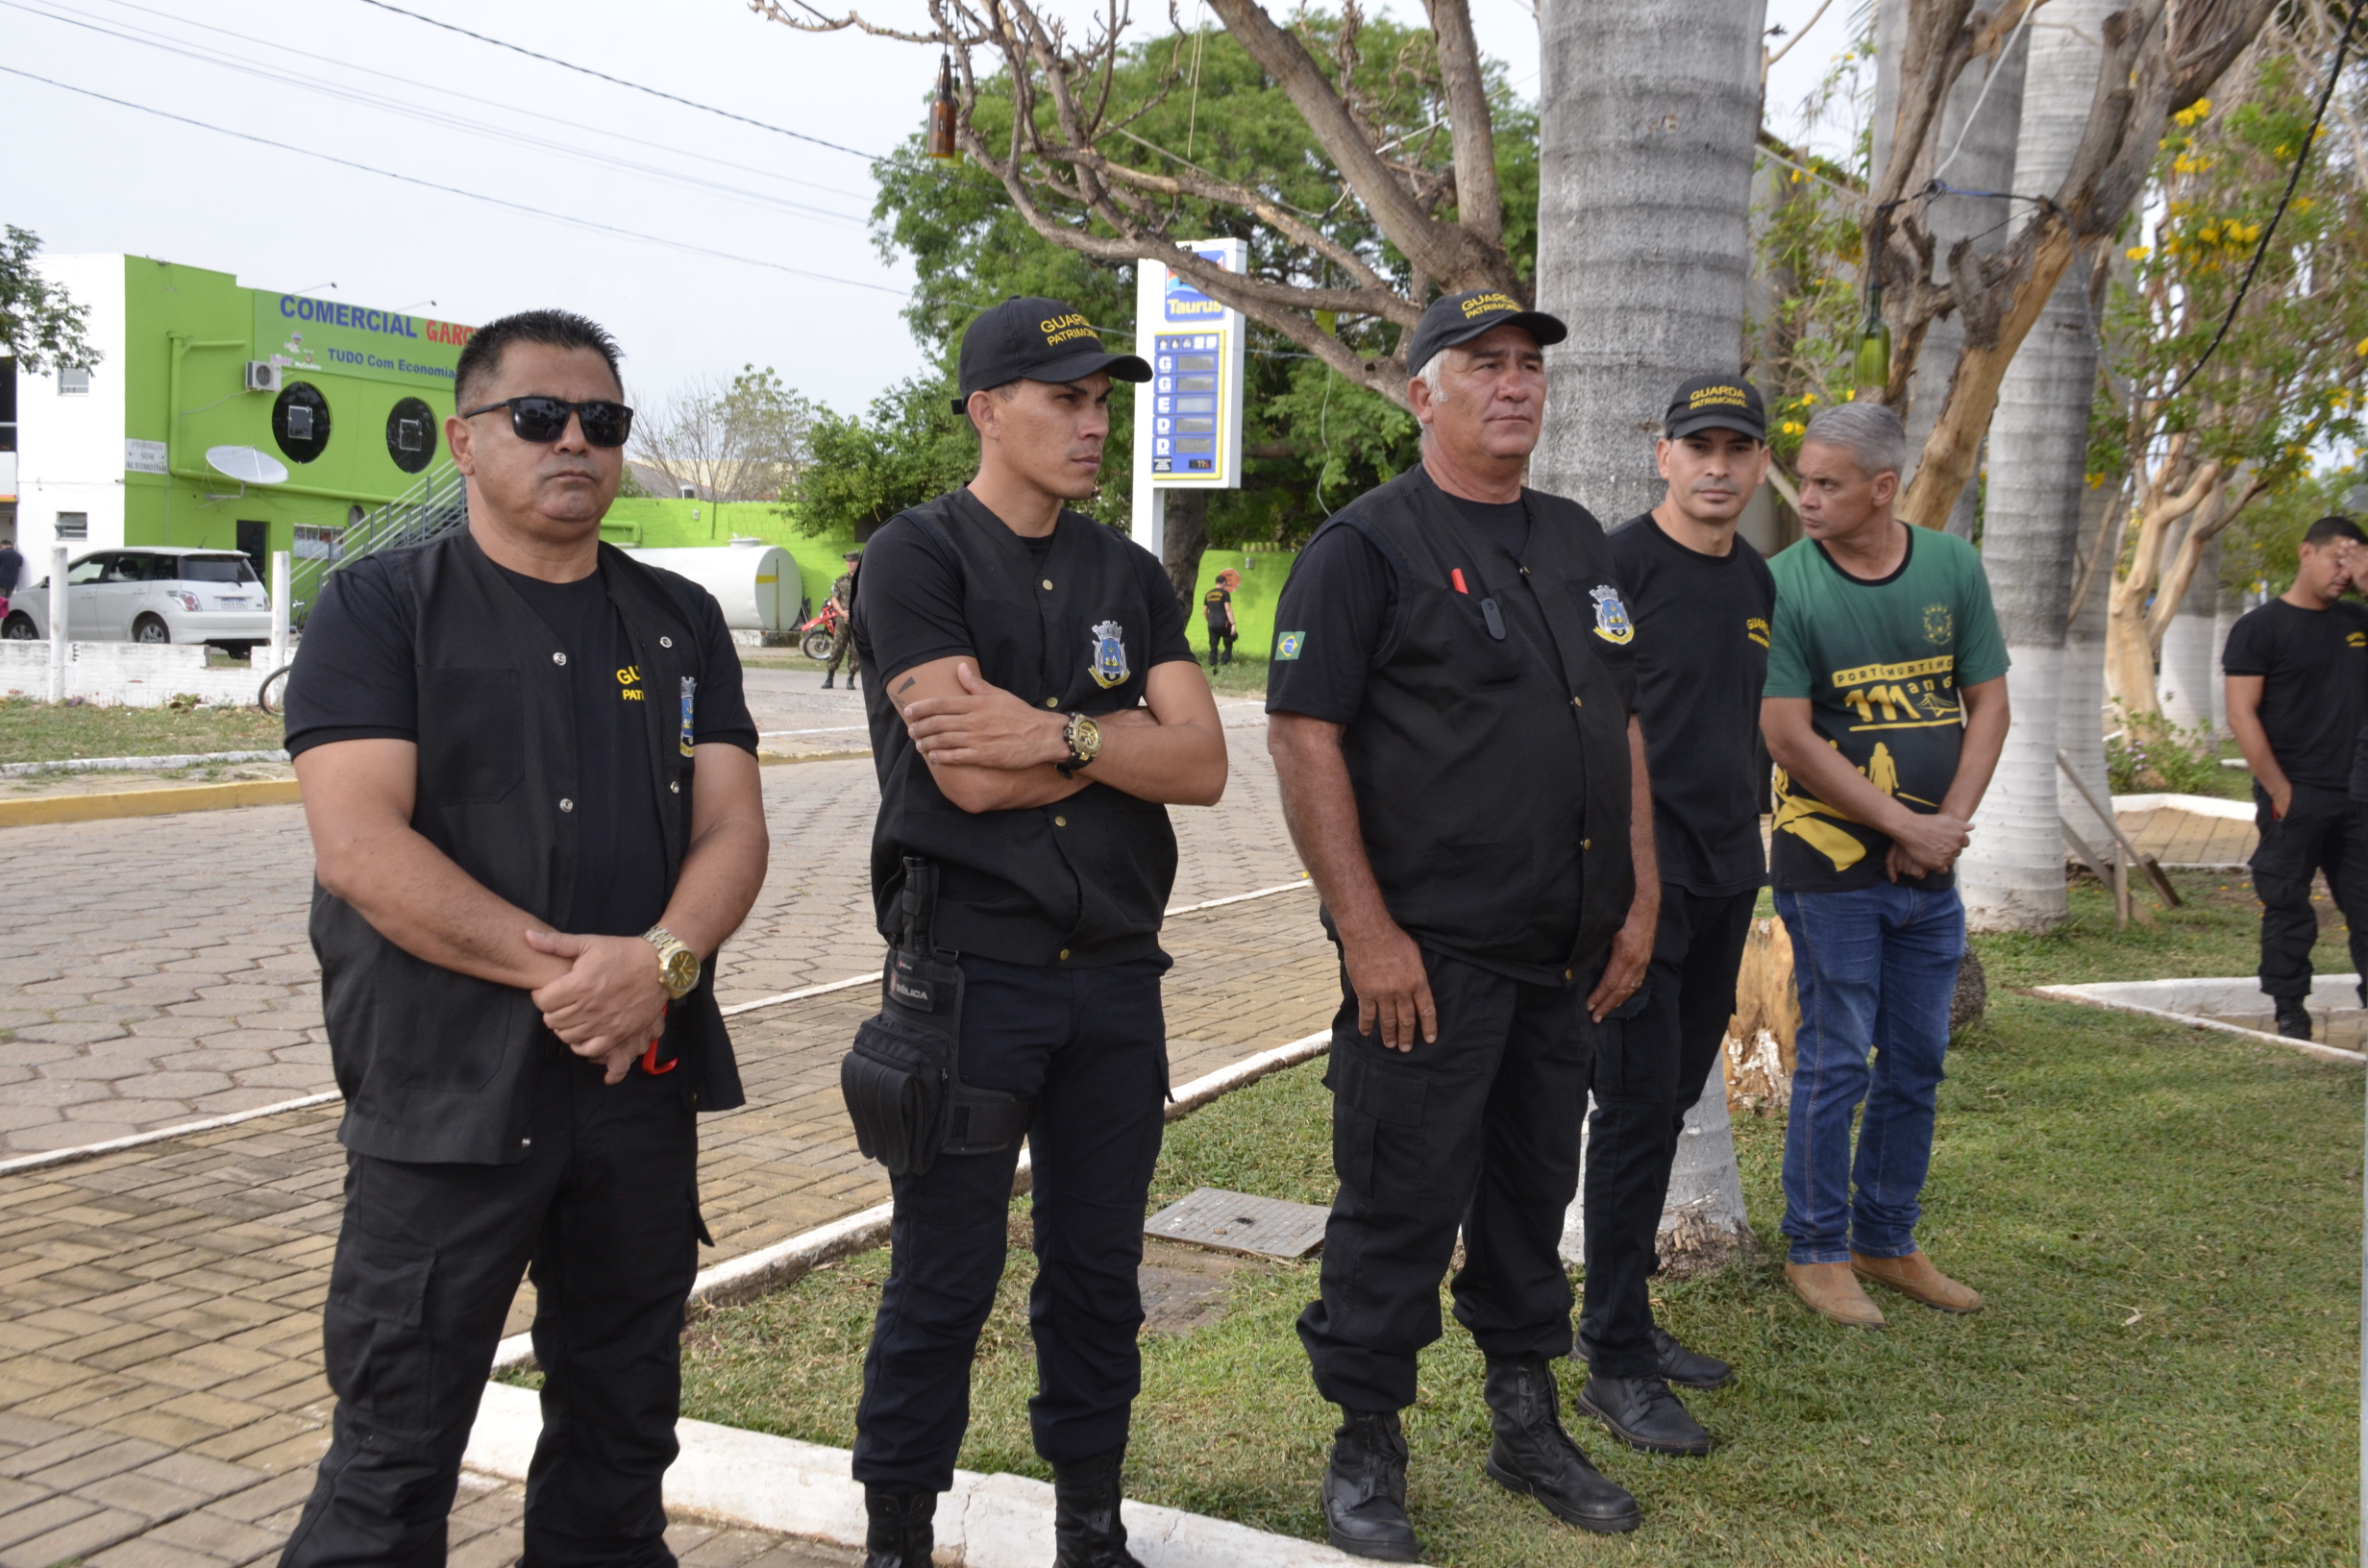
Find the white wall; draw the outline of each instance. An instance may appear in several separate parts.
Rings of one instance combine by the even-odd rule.
[[[75,304],[88,307],[86,336],[103,358],[91,371],[88,394],[62,398],[55,365],[40,377],[18,372],[17,543],[26,559],[29,583],[46,576],[58,512],[88,513],[87,540],[69,543],[69,552],[122,545],[124,536],[126,306],[126,262],[121,255],[44,257],[35,263],[46,279],[63,286]]]

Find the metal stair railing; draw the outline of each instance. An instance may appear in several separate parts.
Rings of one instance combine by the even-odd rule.
[[[465,524],[468,516],[465,480],[456,466],[448,463],[424,473],[407,491],[340,531],[333,555],[311,556],[290,562],[290,622],[301,626],[330,573],[382,551],[423,543]]]

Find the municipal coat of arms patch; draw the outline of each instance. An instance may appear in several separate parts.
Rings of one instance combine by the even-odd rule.
[[[1634,639],[1635,628],[1616,587],[1606,584],[1590,589],[1590,596],[1594,603],[1595,623],[1593,630],[1597,636],[1616,645],[1626,645]]]
[[[1098,685],[1105,689],[1113,689],[1124,683],[1131,674],[1121,625],[1114,621],[1105,621],[1093,626],[1089,656],[1089,673]]]

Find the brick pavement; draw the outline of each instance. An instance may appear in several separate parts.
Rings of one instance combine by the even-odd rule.
[[[2116,814],[2122,829],[2141,853],[2152,854],[2163,866],[2235,865],[2248,861],[2257,843],[2257,832],[2251,821],[2169,809]]]
[[[10,871],[10,919],[0,936],[0,1157],[74,1146],[269,1104],[333,1088],[319,1016],[317,972],[306,930],[311,861],[300,807],[263,808],[0,830],[0,852]],[[877,786],[867,759],[768,768],[763,775],[774,844],[771,875],[748,921],[720,956],[718,992],[728,1004],[865,972],[879,962],[865,877]],[[1173,811],[1183,853],[1174,900],[1180,905],[1295,879],[1299,869],[1286,838],[1255,709],[1228,711],[1235,774],[1224,803]]]
[[[333,1106],[284,1114],[0,1182],[0,1568],[43,1568],[73,1556],[116,1565],[248,1561],[274,1549],[324,1441],[329,1400],[318,1363],[318,1315],[336,1227],[341,1163]],[[703,1262],[744,1253],[884,1198],[884,1184],[854,1151],[836,1091],[836,1060],[871,999],[860,989],[743,1016],[734,1024],[752,1104],[703,1121],[702,1199],[721,1247]],[[1322,1026],[1334,1004],[1335,969],[1307,892],[1173,918],[1167,942],[1177,962],[1167,987],[1174,1069],[1179,1081]],[[770,773],[841,772],[805,792],[768,796],[778,837],[775,868],[738,992],[857,971],[877,962],[859,877],[862,838],[799,864],[786,852],[800,844],[835,844],[851,822],[868,827],[868,765],[815,764]],[[1176,814],[1184,851],[1178,903],[1295,880],[1297,868],[1279,833],[1270,772],[1258,747],[1237,746],[1236,783],[1223,806]],[[126,961],[114,976],[122,1009],[150,1008],[110,1040],[143,1040],[130,1024],[241,1017],[152,998],[178,984]],[[249,938],[244,952],[173,959],[258,969],[267,943]],[[802,969],[777,955],[802,941],[825,945]],[[91,1041],[54,1060],[94,1062]],[[510,1328],[523,1328],[531,1299],[523,1289]],[[185,1050],[229,1050],[209,1033]]]

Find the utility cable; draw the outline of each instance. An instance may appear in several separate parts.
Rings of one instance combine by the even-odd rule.
[[[761,207],[851,226],[861,226],[862,217],[607,154],[554,144],[550,137],[473,120],[449,111],[413,104],[366,88],[345,87],[227,55],[224,51],[138,30],[127,31],[10,0],[0,0],[0,6],[195,61],[246,74],[284,86],[315,93],[347,104],[358,103],[442,128],[548,153],[590,159],[602,168],[629,172],[685,188],[740,199]]]
[[[765,268],[802,278],[909,298],[909,291],[892,286],[848,279],[654,235],[444,184],[310,149],[259,136],[87,89],[1,63],[0,72],[96,100],[280,151],[292,153],[402,183],[610,235],[654,244],[683,252]]]
[[[363,4],[541,61],[695,110],[872,161],[880,160],[876,155],[746,116],[624,79],[475,32],[382,0],[358,0]]]
[[[1986,73],[1983,85],[1950,151],[1933,172],[1932,180],[1937,184],[1939,177],[1955,161],[1971,131],[1978,122],[1980,112],[2000,72],[2042,0],[2026,0],[2024,10],[2012,33]]]
[[[2323,120],[2338,84],[2361,12],[2368,0],[2356,0],[2340,38],[2332,66],[2277,207],[2263,232],[2235,294],[2213,337],[2202,355],[2162,398],[2165,403],[2184,390],[2211,358],[2230,331],[2243,304],[2279,224],[2287,209],[2315,142]]]

